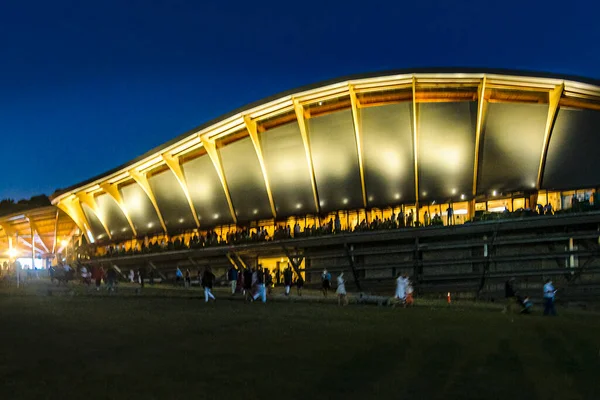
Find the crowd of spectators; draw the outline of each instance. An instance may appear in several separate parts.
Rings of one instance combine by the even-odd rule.
[[[291,227],[287,225],[277,225],[271,236],[265,227],[252,228],[246,227],[230,231],[224,235],[218,233],[214,230],[210,230],[205,233],[195,233],[186,240],[178,236],[167,239],[154,239],[142,241],[133,247],[122,244],[112,244],[104,247],[102,256],[113,257],[169,251],[196,249],[225,245],[235,245],[301,238],[305,238],[340,234],[345,233],[403,229],[413,227],[444,226],[444,219],[437,213],[432,216],[425,212],[421,221],[417,221],[411,209],[408,213],[401,212],[397,214],[393,213],[387,218],[376,217],[370,221],[363,219],[353,227],[343,227],[339,214],[318,226],[314,224],[308,225],[304,228],[297,222]],[[478,211],[469,223],[502,219],[523,218],[544,215],[554,215],[555,212],[550,204],[543,206],[539,203],[535,209],[521,208],[511,212],[507,208],[502,212],[494,212]],[[98,257],[97,245],[92,244],[78,248],[79,257],[88,258]],[[587,203],[574,201],[572,209],[559,211],[558,213],[590,211],[598,208]],[[455,216],[452,208],[448,207],[444,216],[447,224],[453,225]]]

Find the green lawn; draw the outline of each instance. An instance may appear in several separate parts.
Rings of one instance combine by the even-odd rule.
[[[448,306],[441,303],[407,309],[351,305],[342,309],[330,304],[271,302],[264,305],[225,300],[223,294],[217,303],[208,305],[191,295],[154,297],[120,293],[115,296],[81,292],[73,296],[59,295],[48,296],[42,291],[29,291],[27,295],[15,295],[15,290],[1,289],[0,297],[0,399],[90,398],[299,399],[341,398],[383,399],[600,399],[600,316],[593,314],[560,310],[558,318],[517,316],[513,323],[495,308],[456,304]]]

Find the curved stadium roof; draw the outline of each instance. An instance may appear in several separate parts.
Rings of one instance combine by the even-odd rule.
[[[600,143],[600,84],[585,79],[509,71],[459,70],[417,70],[354,76],[288,92],[242,108],[180,136],[136,159],[107,173],[54,194],[52,202],[68,214],[80,228],[97,238],[126,238],[164,231],[173,232],[186,229],[326,212],[463,198],[468,199],[496,191],[504,192],[592,187],[600,184],[600,175],[595,168],[595,150]]]

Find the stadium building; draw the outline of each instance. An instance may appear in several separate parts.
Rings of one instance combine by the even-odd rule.
[[[86,248],[83,262],[149,263],[160,269],[161,263],[280,264],[295,260],[297,270],[352,269],[357,286],[359,277],[366,281],[388,278],[405,269],[418,275],[428,258],[422,252],[424,238],[435,237],[438,276],[470,273],[477,278],[491,251],[491,238],[525,228],[521,244],[528,243],[526,236],[538,237],[541,232],[564,232],[574,226],[597,231],[600,218],[594,210],[600,175],[596,168],[596,149],[600,145],[600,83],[585,79],[505,70],[419,70],[352,76],[280,94],[232,112],[192,130],[113,170],[53,194],[51,203],[77,227],[72,242]],[[264,229],[270,239],[288,225],[294,237],[294,227],[298,224],[302,238],[189,250],[180,260],[173,256],[143,254],[142,248],[152,243],[172,243],[175,239],[189,247],[191,238],[209,232],[222,241],[241,229]],[[560,253],[532,243],[532,254],[543,253],[560,265],[545,268],[546,259],[535,259],[522,270],[573,268],[586,256],[574,253],[582,249],[571,234],[556,239]],[[401,216],[405,229],[352,233],[364,221],[368,226]],[[307,234],[336,221],[339,234],[315,238]],[[539,206],[551,205],[552,210],[537,218],[524,218]],[[380,250],[359,250],[367,241]],[[467,240],[476,244],[462,248],[457,244]],[[450,268],[451,260],[462,260],[460,266]]]

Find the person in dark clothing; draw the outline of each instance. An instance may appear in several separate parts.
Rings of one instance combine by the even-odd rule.
[[[268,294],[270,295],[272,292],[273,280],[271,272],[266,268],[264,268],[265,282],[265,286]]]
[[[212,272],[210,267],[207,267],[204,272],[202,279],[202,285],[204,289],[205,295],[205,302],[207,303],[209,301],[209,297],[211,300],[216,301],[215,297],[211,292],[215,278],[214,274]]]
[[[252,295],[252,276],[253,274],[251,270],[252,269],[246,268],[243,272],[244,287],[243,288],[246,302],[247,301],[248,301]]]
[[[231,288],[231,294],[234,295],[236,291],[238,278],[238,272],[236,268],[232,266],[228,271],[228,280],[230,284]]]
[[[145,268],[139,268],[138,271],[138,278],[140,286],[140,288],[144,288],[144,281],[146,277],[146,273]]]
[[[325,268],[322,274],[322,291],[325,298],[326,298],[329,290],[330,290],[331,286],[331,274]]]
[[[284,277],[285,295],[289,297],[290,290],[292,283],[292,272],[291,267],[287,266],[283,273]]]
[[[185,276],[185,286],[189,288],[190,286],[191,288],[191,273],[189,269],[186,269]]]
[[[117,274],[115,269],[113,268],[109,268],[106,274],[107,288],[108,291],[115,291],[116,289],[115,287],[117,279]]]
[[[302,294],[302,290],[304,285],[304,281],[301,275],[299,275],[296,281],[297,291],[298,296],[301,296]]]
[[[510,279],[505,282],[505,294],[506,304],[502,312],[512,314],[514,306],[517,305],[516,291],[514,287],[515,282],[515,278],[511,277]]]

